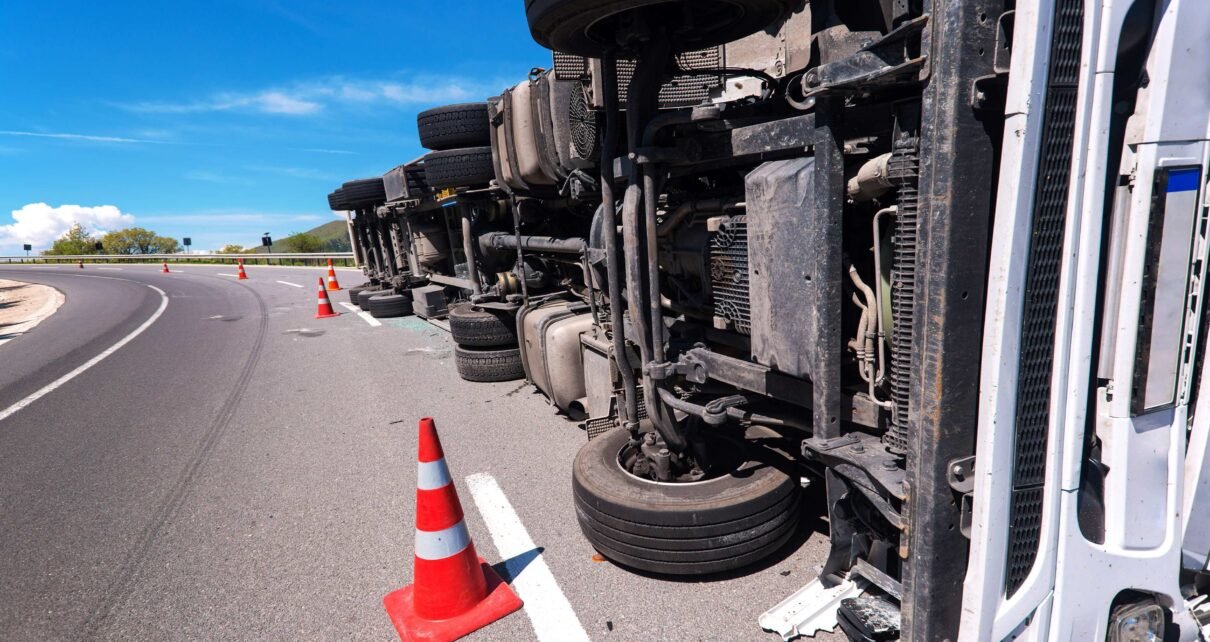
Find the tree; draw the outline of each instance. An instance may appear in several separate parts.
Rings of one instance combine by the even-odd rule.
[[[280,242],[286,252],[295,253],[318,253],[324,250],[324,241],[315,235],[307,233],[294,233],[284,239]]]
[[[337,238],[329,239],[324,243],[324,251],[330,253],[351,252],[352,250],[351,242],[347,236]]]
[[[124,254],[128,255],[147,254],[168,254],[180,252],[180,245],[176,239],[160,236],[152,231],[142,228],[134,227],[107,233],[101,241],[107,254]]]
[[[227,244],[217,251],[218,254],[238,254],[245,253],[246,249],[242,246],[237,244]]]
[[[43,251],[44,255],[60,256],[71,255],[89,255],[98,253],[95,247],[97,240],[85,227],[75,222],[65,234],[54,242],[49,250]]]

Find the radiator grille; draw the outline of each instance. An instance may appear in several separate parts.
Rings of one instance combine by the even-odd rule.
[[[553,54],[553,63],[555,74],[557,80],[579,80],[584,78],[588,73],[588,60],[583,57],[555,51]]]
[[[591,418],[585,421],[586,438],[590,441],[618,427],[616,405],[622,403],[621,391],[616,391],[614,408],[610,415],[603,417]],[[647,418],[647,413],[642,388],[638,387],[636,391],[638,420],[641,421]]]
[[[710,99],[711,92],[722,87],[726,80],[722,75],[682,75],[675,76],[661,87],[659,95],[659,105],[661,109],[666,109],[693,106]],[[722,46],[677,54],[677,64],[680,69],[696,71],[718,69],[724,67]],[[582,57],[556,52],[554,58],[555,77],[560,80],[573,80],[585,78],[589,72],[589,61]],[[617,62],[618,99],[621,105],[625,105],[630,81],[633,76],[636,64],[633,60],[622,59]]]
[[[1041,487],[1013,491],[1009,528],[1011,534],[1006,563],[1006,576],[1010,581],[1014,591],[1024,580],[1033,566],[1040,537],[1043,492]]]
[[[1020,347],[1015,432],[1016,442],[1012,505],[1010,511],[1013,526],[1009,534],[1008,571],[1006,575],[1006,594],[1011,596],[1023,583],[1035,561],[1038,547],[1050,419],[1049,411],[1052,392],[1055,328],[1071,169],[1083,27],[1083,0],[1059,0],[1056,9],[1042,136],[1042,151],[1036,181]]]
[[[710,266],[714,316],[717,324],[722,329],[732,329],[744,335],[751,335],[750,279],[749,268],[747,216],[735,216],[723,220],[710,238]]]
[[[918,187],[919,165],[918,138],[905,134],[898,137],[888,167],[890,177],[899,185],[897,201],[898,207],[892,243],[891,303],[892,307],[890,389],[893,404],[889,429],[884,436],[884,442],[893,453],[905,454],[908,449],[911,364],[914,329],[918,252],[919,205]]]

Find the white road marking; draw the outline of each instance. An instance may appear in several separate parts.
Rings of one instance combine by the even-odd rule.
[[[10,336],[0,340],[0,346],[20,335],[27,333],[44,320],[52,315],[65,301],[64,295],[57,289],[51,288],[52,294],[36,312],[28,319],[20,323],[4,328],[3,333]]]
[[[100,270],[117,271],[121,271],[122,269],[123,268],[109,267],[97,267],[96,269]]]
[[[31,394],[0,412],[0,421],[4,420],[57,389],[97,364],[127,344],[145,331],[161,317],[168,305],[169,299],[167,294],[162,290],[154,286],[145,286],[157,292],[161,297],[161,303],[154,313],[142,324],[133,331],[98,355],[47,385]]]
[[[340,302],[339,304],[357,315],[368,324],[373,327],[381,327],[383,324],[367,312],[361,310],[357,307],[348,302]]]
[[[525,610],[540,642],[557,642],[589,641],[589,637],[540,553],[539,554],[516,573],[511,584],[525,603]],[[465,478],[473,498],[490,532],[500,556],[506,560],[535,551],[536,546],[502,490],[494,478],[487,474],[476,474]]]
[[[297,288],[303,288],[304,286],[297,284],[285,281],[282,281],[278,280],[277,283]]]
[[[217,273],[218,276],[221,276],[234,277],[238,278],[238,274],[224,273]]]

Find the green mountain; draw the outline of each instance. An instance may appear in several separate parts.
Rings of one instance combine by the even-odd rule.
[[[319,251],[324,252],[350,252],[352,249],[348,234],[346,221],[341,220],[335,220],[301,233],[318,239],[322,247]],[[271,252],[291,252],[298,251],[287,240],[289,236],[273,238],[274,243]],[[265,253],[271,249],[260,246],[256,246],[245,250],[254,253]]]
[[[335,220],[307,231],[306,234],[314,235],[324,242],[325,248],[329,251],[337,251],[346,252],[351,251],[351,246],[348,234],[348,228],[346,222],[342,220]]]

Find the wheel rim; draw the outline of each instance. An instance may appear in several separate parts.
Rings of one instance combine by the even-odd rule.
[[[701,479],[689,481],[675,481],[663,482],[634,474],[624,462],[632,456],[642,456],[641,446],[635,445],[629,440],[620,446],[617,453],[612,459],[616,465],[626,477],[641,482],[658,486],[687,486],[708,484],[741,471],[749,462],[746,456],[747,450],[740,440],[732,440],[725,437],[715,437],[719,441],[724,441],[737,444],[737,448],[712,448],[712,454],[722,455],[709,472]]]

